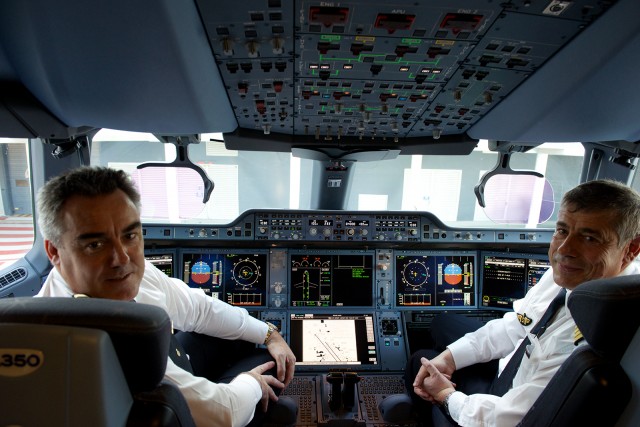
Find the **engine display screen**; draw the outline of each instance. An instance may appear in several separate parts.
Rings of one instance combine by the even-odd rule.
[[[374,254],[370,251],[337,251],[332,253],[322,252],[292,252],[289,259],[290,263],[290,285],[291,291],[290,306],[295,307],[371,307],[373,303],[374,272],[373,267]]]

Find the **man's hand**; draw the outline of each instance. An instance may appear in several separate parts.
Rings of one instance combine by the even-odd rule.
[[[246,373],[250,375],[256,379],[260,385],[262,390],[261,405],[263,411],[267,412],[269,400],[277,401],[278,398],[272,388],[273,387],[284,388],[285,386],[283,383],[271,375],[266,375],[263,373],[271,369],[276,365],[273,361],[269,361],[254,368]]]
[[[445,349],[444,351],[430,361],[439,371],[450,379],[456,369],[456,366],[451,352],[449,349]]]
[[[284,339],[279,332],[275,331],[271,334],[266,345],[267,349],[276,362],[277,368],[277,378],[287,386],[290,382],[294,375],[296,358]]]
[[[452,375],[456,369],[455,363],[452,354],[449,349],[445,349],[443,352],[431,360],[430,364],[434,366],[438,371],[444,375],[446,379],[450,380]],[[413,383],[414,388],[416,387],[420,387],[425,379],[429,374],[427,369],[423,363],[419,370]],[[421,396],[425,399],[433,403],[433,399]]]
[[[448,371],[452,373],[455,369],[455,364],[453,370],[449,363],[444,362],[447,358],[442,354],[430,361],[424,357],[421,360],[422,365],[416,378],[413,384],[415,393],[423,399],[436,404],[441,404],[448,395],[455,391],[455,385],[450,380],[450,374],[445,374],[441,372],[435,364],[436,361]]]

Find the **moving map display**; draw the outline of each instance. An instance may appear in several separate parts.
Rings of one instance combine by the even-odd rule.
[[[417,251],[415,252],[397,252],[395,258],[396,298],[396,305],[404,308],[433,306],[452,307],[465,307],[476,306],[476,252],[433,252]]]
[[[217,251],[186,252],[182,253],[183,281],[193,288],[200,288],[213,297],[223,299],[230,304],[238,306],[266,306],[267,270],[267,251],[258,251],[244,252],[236,250],[215,250]]]

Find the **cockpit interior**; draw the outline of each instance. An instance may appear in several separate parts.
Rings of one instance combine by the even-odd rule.
[[[387,426],[377,407],[386,396],[404,392],[403,369],[411,352],[431,346],[430,323],[438,313],[454,312],[486,322],[512,310],[513,301],[525,296],[550,266],[547,254],[562,194],[577,183],[600,178],[613,178],[637,189],[636,170],[640,153],[640,84],[640,3],[636,0],[458,0],[386,1],[246,0],[234,6],[212,0],[0,1],[0,144],[5,147],[0,168],[4,216],[30,217],[30,246],[11,263],[0,264],[0,299],[35,295],[51,268],[42,246],[33,205],[38,190],[49,178],[75,166],[95,164],[122,168],[132,175],[143,195],[142,216],[146,258],[165,273],[277,326],[296,355],[296,376],[284,393],[299,404],[297,426]],[[640,375],[636,366],[633,398],[616,425],[631,426],[640,422],[638,399]],[[129,133],[119,140],[107,135],[108,129]],[[133,134],[150,135],[141,142]]]

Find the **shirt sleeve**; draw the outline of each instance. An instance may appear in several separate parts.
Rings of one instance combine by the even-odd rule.
[[[461,392],[456,392],[449,398],[449,412],[451,416],[461,427],[482,427],[516,425],[520,422],[535,402],[559,367],[559,364],[555,369],[541,370],[525,383],[508,391],[505,395],[501,397],[488,394],[477,394],[467,395]]]
[[[511,312],[505,314],[503,318],[492,320],[476,331],[468,334],[448,346],[452,354],[457,370],[477,363],[481,363],[507,356],[515,350],[521,341],[526,335],[526,331],[520,324],[515,313]]]
[[[230,384],[214,383],[204,378],[195,376],[176,366],[169,358],[165,378],[176,385],[184,396],[197,426],[244,426],[250,422],[254,415],[255,408],[262,395],[261,387],[255,379],[247,374],[239,374]]]

